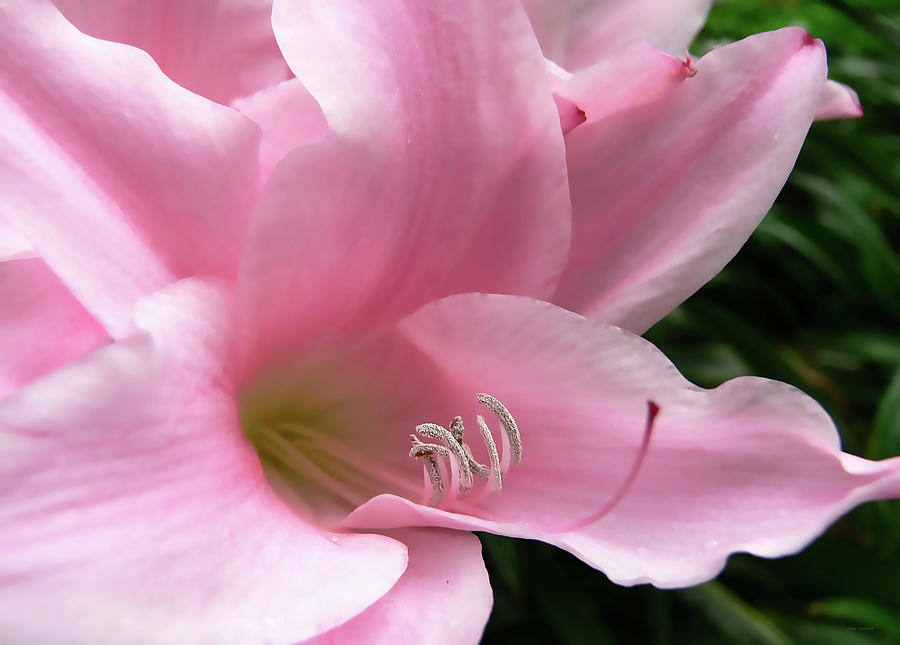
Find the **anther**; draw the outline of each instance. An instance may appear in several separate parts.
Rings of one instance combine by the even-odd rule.
[[[464,425],[461,417],[457,416],[451,421],[450,428],[451,432],[460,444],[462,448],[469,467],[474,474],[487,479],[491,476],[491,467],[481,464],[474,458],[468,445],[463,443]],[[486,442],[490,451],[490,445],[494,445],[492,438],[489,433]]]
[[[446,446],[433,443],[425,443],[421,441],[414,435],[410,435],[413,442],[413,446],[409,453],[411,457],[423,457],[429,455],[438,455],[449,459],[451,452]]]
[[[517,424],[505,406],[498,400],[489,394],[481,393],[477,395],[477,400],[494,413],[500,421],[503,430],[506,434],[512,449],[513,462],[516,466],[521,462],[522,452],[522,446]]]
[[[471,490],[473,483],[472,471],[469,466],[468,460],[461,445],[455,438],[452,433],[445,428],[436,424],[427,423],[416,426],[416,431],[423,436],[441,441],[446,448],[453,454],[460,470],[460,483],[459,492],[464,495]]]
[[[443,478],[440,467],[436,457],[440,456],[448,460],[451,458],[451,451],[445,446],[438,444],[421,442],[415,435],[410,434],[413,444],[409,454],[411,458],[423,458],[425,475],[432,488],[432,492],[429,505],[436,506],[440,504],[444,496]]]
[[[482,436],[488,450],[490,461],[490,481],[494,489],[499,492],[502,488],[502,473],[500,467],[500,462],[497,449],[491,433],[484,419],[481,415],[476,415],[476,421],[482,433]]]
[[[503,440],[502,460],[491,432],[483,416],[477,415],[476,420],[488,453],[490,465],[480,464],[473,456],[470,447],[463,441],[464,425],[461,417],[455,417],[449,425],[449,429],[433,423],[427,423],[416,426],[416,432],[423,437],[435,440],[435,444],[422,442],[415,434],[411,435],[413,446],[409,453],[411,457],[423,459],[427,486],[430,482],[432,492],[429,504],[437,507],[444,499],[444,472],[449,472],[453,480],[459,479],[457,488],[460,495],[468,495],[473,485],[473,474],[486,479],[494,491],[502,490],[503,476],[512,462],[517,465],[521,460],[522,446],[517,424],[505,406],[492,396],[479,393],[478,400],[496,415],[500,422]],[[453,490],[447,502],[451,504],[457,493]],[[443,459],[448,469],[442,469],[438,458]]]
[[[463,439],[464,427],[462,418],[460,416],[456,416],[451,422],[449,428],[452,435],[457,442],[461,444],[463,443]]]

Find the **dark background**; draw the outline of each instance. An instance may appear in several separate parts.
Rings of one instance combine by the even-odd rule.
[[[900,106],[900,0],[726,0],[715,4],[707,25],[690,51],[695,55],[753,33],[798,24],[825,41],[829,53],[830,77],[850,84],[859,93],[866,115],[858,120],[814,124],[790,180],[766,220],[727,269],[647,334],[692,381],[709,388],[738,375],[759,375],[791,383],[815,397],[832,414],[842,434],[845,450],[874,460],[900,454]],[[718,580],[689,589],[663,592],[648,586],[622,588],[570,555],[545,544],[481,535],[495,596],[495,605],[484,643],[629,643],[702,645],[706,643],[865,645],[900,643],[900,501],[866,504],[841,520],[801,554],[773,561],[735,554]]]

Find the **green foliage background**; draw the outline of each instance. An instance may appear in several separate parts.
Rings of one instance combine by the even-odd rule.
[[[696,55],[753,33],[798,24],[827,43],[831,77],[857,89],[867,114],[860,120],[814,124],[791,178],[766,220],[726,270],[647,334],[691,380],[709,388],[738,375],[761,375],[791,383],[812,395],[829,410],[841,431],[846,450],[875,460],[900,454],[900,113],[900,0],[725,0],[717,3],[691,52]],[[736,554],[718,580],[690,589],[662,592],[651,587],[621,588],[571,556],[546,545],[481,535],[495,594],[495,609],[485,635],[484,643],[632,643],[701,645],[707,643],[866,645],[900,643],[900,501],[868,504],[842,519],[802,554],[774,561]]]

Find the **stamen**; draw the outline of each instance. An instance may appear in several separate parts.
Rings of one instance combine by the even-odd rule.
[[[660,406],[652,400],[647,400],[648,409],[643,437],[635,459],[627,476],[617,491],[600,509],[591,515],[570,525],[550,531],[554,533],[564,533],[577,530],[593,524],[613,510],[624,497],[634,482],[648,452],[649,445],[656,419],[660,411]]]
[[[490,477],[492,472],[490,467],[482,464],[475,460],[467,444],[463,444],[463,448],[469,461],[469,465],[473,472],[475,474],[486,479]],[[490,452],[490,444],[493,444],[493,440],[491,436],[488,448]],[[486,445],[488,442],[486,439]]]
[[[440,504],[444,496],[443,475],[436,457],[438,455],[447,459],[451,459],[451,452],[446,446],[432,443],[423,443],[414,435],[410,435],[413,445],[409,453],[411,457],[424,459],[424,471],[426,479],[426,487],[430,480],[432,494],[428,505],[436,506]]]
[[[463,441],[464,427],[462,418],[460,416],[456,416],[451,422],[449,428],[452,435],[460,445]]]
[[[506,474],[509,470],[511,466],[511,457],[512,451],[508,432],[501,432],[501,443],[502,449],[500,452],[501,457],[499,467],[501,473]]]
[[[517,465],[521,462],[522,452],[522,446],[517,424],[505,406],[498,400],[492,396],[484,393],[477,394],[478,401],[484,405],[496,415],[500,421],[503,430],[508,437],[511,445],[514,464]]]
[[[451,422],[450,429],[461,445],[469,467],[475,475],[485,478],[489,478],[492,472],[490,467],[480,463],[474,458],[468,445],[463,443],[462,439],[464,432],[464,425],[461,417],[457,416]],[[489,433],[485,442],[488,444],[493,444],[493,438]]]
[[[472,472],[469,466],[468,461],[460,443],[455,439],[452,433],[445,428],[436,424],[426,423],[416,427],[416,431],[423,436],[439,440],[452,452],[459,466],[460,472],[460,485],[459,490],[461,494],[466,494],[471,490],[473,483]]]
[[[411,457],[422,457],[434,455],[438,455],[447,458],[451,458],[451,452],[446,446],[439,444],[421,442],[415,435],[410,435],[413,441],[413,446],[409,453]]]
[[[430,481],[432,488],[432,493],[427,505],[437,506],[441,503],[444,493],[442,477],[440,467],[434,456],[429,453],[424,456],[424,469],[426,476]]]
[[[481,415],[476,415],[476,421],[479,427],[488,450],[490,462],[490,476],[489,480],[493,489],[499,492],[502,488],[502,473],[500,469],[500,462],[497,449],[491,433],[484,419]]]
[[[454,502],[457,495],[466,495],[471,491],[474,475],[487,479],[491,489],[499,492],[502,488],[503,475],[508,471],[511,461],[517,464],[521,462],[522,446],[517,424],[505,406],[492,396],[480,393],[477,399],[497,416],[501,424],[503,450],[502,459],[490,430],[482,416],[477,414],[476,419],[490,459],[490,465],[481,464],[474,457],[468,445],[463,441],[464,425],[461,416],[454,417],[448,429],[436,424],[428,423],[417,425],[416,430],[421,436],[437,440],[441,443],[424,443],[412,434],[413,447],[410,452],[411,457],[424,459],[425,486],[431,485],[432,492],[429,505],[436,506],[442,503],[446,506]],[[447,474],[451,480],[450,495],[444,499],[444,478]],[[487,490],[483,489],[474,497],[479,499]],[[448,474],[440,466],[444,464],[450,469]],[[438,461],[438,457],[443,458],[443,463]]]
[[[456,459],[447,459],[441,465],[444,467],[444,471],[448,476],[450,483],[443,502],[444,507],[450,506],[456,501],[459,494],[462,490],[462,486],[460,478],[460,462]],[[470,488],[465,491],[468,492]]]

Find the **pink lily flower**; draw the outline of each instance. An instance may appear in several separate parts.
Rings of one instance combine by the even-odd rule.
[[[690,66],[642,46],[622,46],[642,72],[621,81],[599,61],[594,84],[546,63],[527,15],[515,0],[268,2],[99,2],[0,0],[0,193],[2,357],[0,383],[0,636],[13,643],[476,642],[493,602],[474,529],[543,540],[568,550],[621,584],[689,585],[714,577],[735,550],[772,558],[802,549],[838,516],[863,501],[900,496],[900,459],[872,462],[841,452],[837,431],[818,403],[788,385],[743,377],[708,391],[689,384],[660,352],[636,335],[693,292],[732,256],[774,200],[827,93],[823,45],[796,28],[760,35],[713,52]],[[621,21],[639,39],[645,14]],[[560,132],[570,106],[585,119]],[[698,28],[691,19],[676,46]]]

